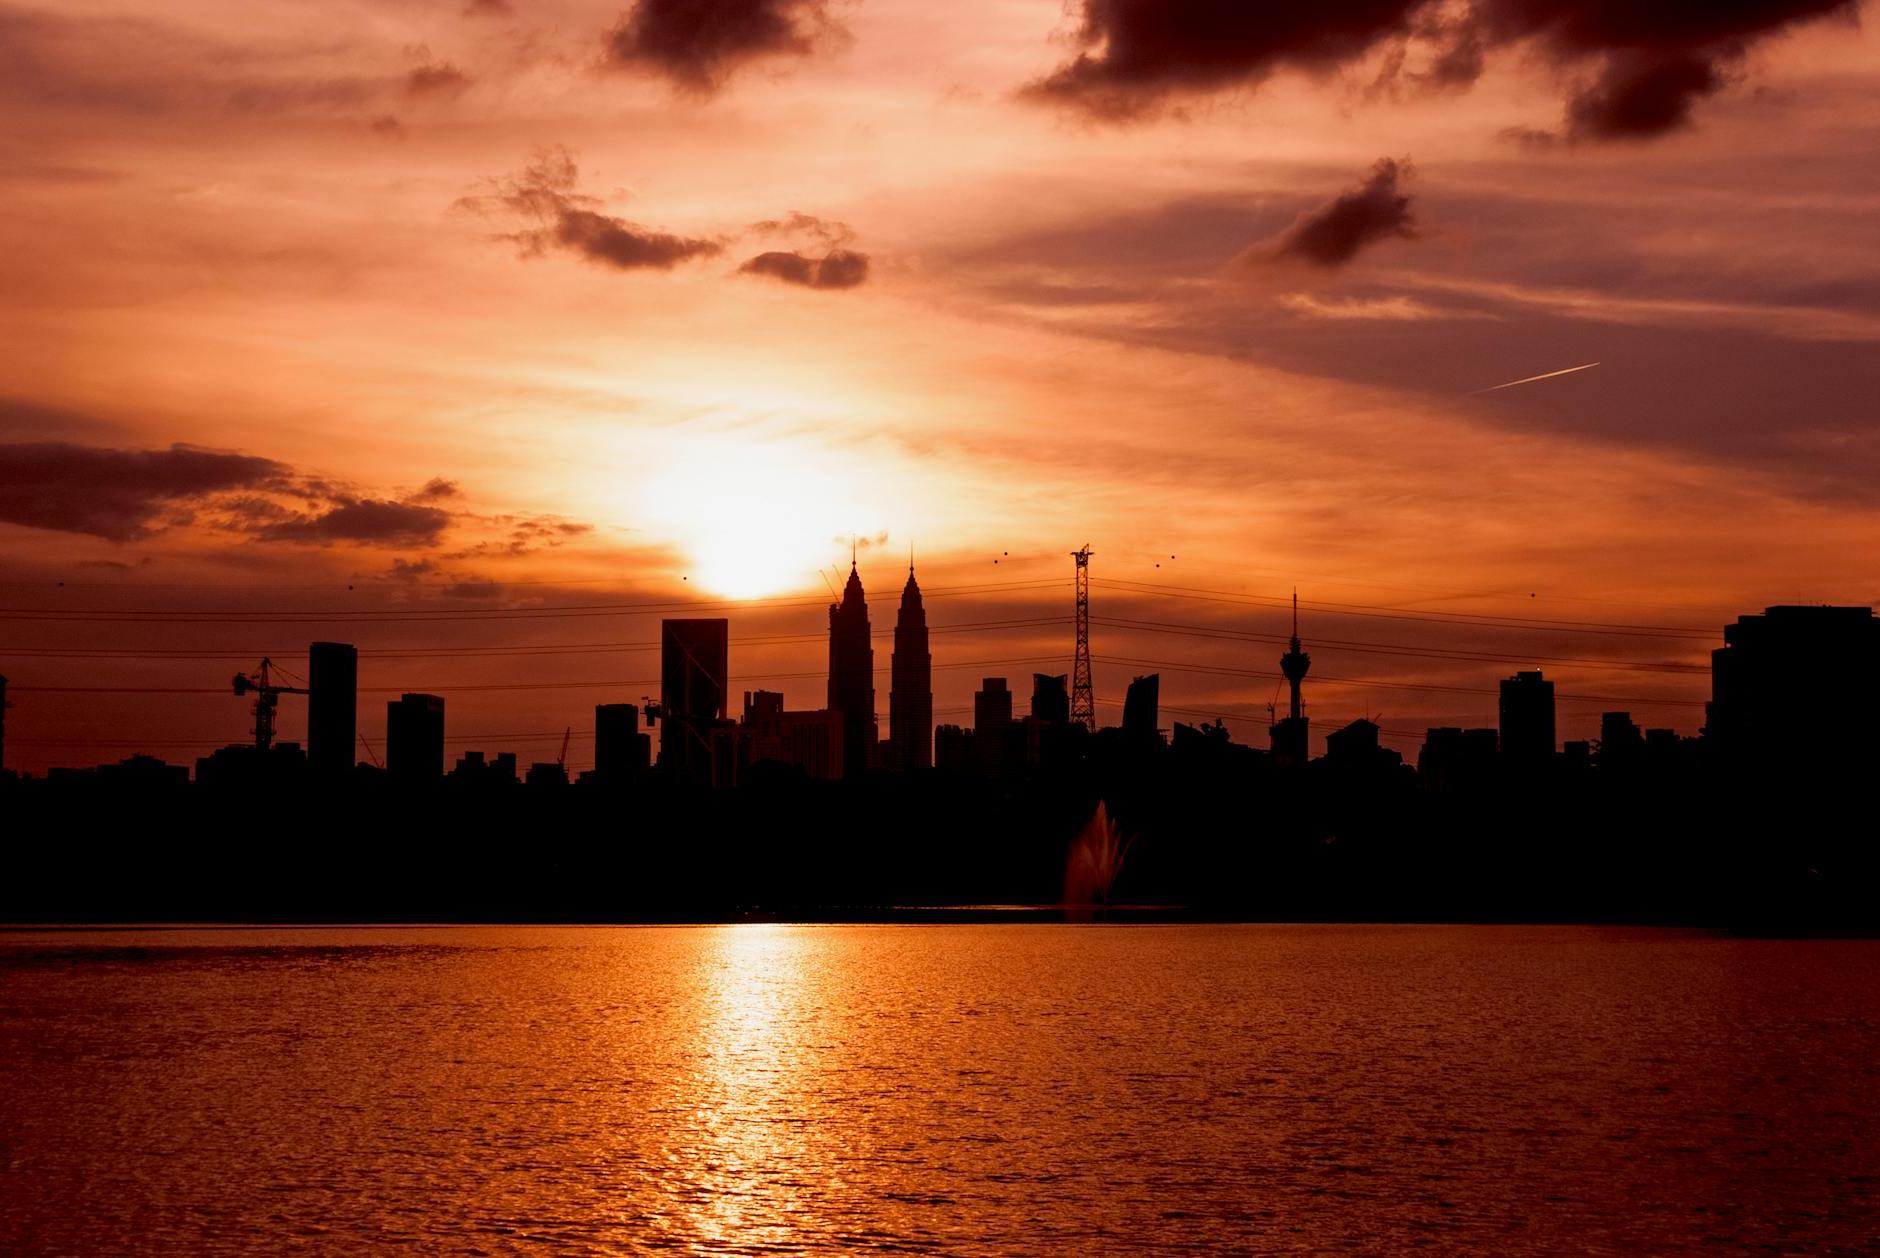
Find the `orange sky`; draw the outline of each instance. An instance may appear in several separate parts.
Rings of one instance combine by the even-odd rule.
[[[1874,602],[1880,377],[1880,49],[1854,5],[1771,3],[1762,27],[1677,34],[1717,79],[1669,120],[1585,122],[1625,50],[1587,44],[1592,3],[1406,6],[1487,33],[1472,81],[1433,85],[1441,39],[1382,35],[1322,57],[1308,41],[1218,65],[1130,61],[1125,34],[1057,1],[720,0],[727,13],[776,19],[770,35],[700,62],[658,44],[630,3],[226,3],[0,2],[0,602],[0,668],[12,681],[8,767],[97,762],[143,746],[182,761],[247,730],[226,676],[269,651],[296,668],[316,635],[359,641],[364,685],[445,693],[452,741],[550,759],[564,726],[585,733],[593,704],[653,691],[656,602],[769,597],[732,615],[734,688],[783,688],[793,706],[820,706],[826,570],[859,538],[876,631],[887,634],[909,544],[933,601],[938,720],[959,720],[979,675],[1068,670],[1070,549],[1092,544],[1098,699],[1116,701],[1131,674],[1161,669],[1167,721],[1231,713],[1237,737],[1261,745],[1279,645],[1227,633],[1283,634],[1286,591],[1305,599],[1315,734],[1369,711],[1406,751],[1430,723],[1493,724],[1493,681],[1532,659],[1560,681],[1562,737],[1587,737],[1604,707],[1695,733],[1709,683],[1700,666],[1725,619],[1775,601]],[[1568,16],[1516,35],[1487,15],[1542,9]],[[1597,360],[1596,369],[1485,394],[1488,386]],[[502,656],[441,652],[532,644],[556,649]],[[375,691],[360,727],[383,731]]]

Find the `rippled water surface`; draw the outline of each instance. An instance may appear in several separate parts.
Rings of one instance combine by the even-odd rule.
[[[1551,928],[960,925],[956,926],[203,930],[0,934],[0,1254],[794,1252],[890,1247],[964,1253],[1166,1251],[1876,1252],[1880,1239],[1880,945]]]

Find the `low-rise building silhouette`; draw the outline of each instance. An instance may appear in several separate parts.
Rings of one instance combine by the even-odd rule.
[[[514,786],[518,784],[518,767],[516,753],[504,752],[486,758],[484,751],[466,750],[458,759],[448,776],[452,782],[469,786]]]
[[[531,762],[525,777],[525,785],[532,787],[566,787],[569,781],[565,765],[561,761]]]
[[[1492,728],[1433,727],[1428,729],[1417,759],[1417,776],[1430,789],[1440,793],[1475,789],[1494,779],[1498,754],[1498,731]]]
[[[845,728],[842,714],[826,709],[792,711],[785,709],[783,693],[761,690],[745,693],[741,726],[748,744],[745,757],[749,764],[771,762],[794,768],[812,779],[833,780],[844,777]]]
[[[650,767],[651,737],[639,729],[640,708],[627,702],[595,705],[595,733],[594,776],[596,781],[614,784],[626,783],[644,775]]]
[[[1600,736],[1598,742],[1598,763],[1603,772],[1629,772],[1640,763],[1645,749],[1644,739],[1639,726],[1632,720],[1629,712],[1616,711],[1601,713]]]

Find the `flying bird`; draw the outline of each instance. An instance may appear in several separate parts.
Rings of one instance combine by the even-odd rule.
[[[1496,391],[1538,381],[1580,372],[1601,365],[1598,361],[1532,376],[1472,391],[1477,394]]]

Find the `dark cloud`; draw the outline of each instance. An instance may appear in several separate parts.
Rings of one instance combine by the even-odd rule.
[[[1387,239],[1416,237],[1411,197],[1404,187],[1414,171],[1408,162],[1380,158],[1364,181],[1315,209],[1305,213],[1277,237],[1252,247],[1240,255],[1243,265],[1294,261],[1325,269],[1335,269],[1349,263],[1363,249]]]
[[[825,0],[639,0],[605,36],[605,54],[612,64],[650,68],[689,92],[715,91],[733,71],[751,60],[771,56],[806,56],[813,52],[819,38],[840,32],[827,14]]]
[[[578,192],[579,170],[568,151],[558,147],[539,151],[536,160],[520,174],[497,182],[491,195],[462,198],[458,205],[481,214],[499,214],[531,221],[536,224],[500,237],[520,244],[526,256],[539,256],[551,250],[569,251],[594,263],[619,269],[669,269],[685,261],[722,252],[720,242],[657,232],[598,211],[599,199]]]
[[[0,521],[44,529],[91,535],[114,541],[130,541],[152,534],[165,514],[228,491],[266,487],[287,477],[289,469],[271,460],[178,444],[164,450],[126,450],[47,442],[0,445]]]
[[[718,254],[722,247],[716,242],[647,230],[620,219],[584,209],[565,208],[560,211],[553,230],[554,243],[597,263],[621,269],[668,269],[686,260]]]
[[[518,557],[532,554],[545,547],[557,547],[572,539],[588,535],[594,531],[590,524],[569,521],[551,516],[522,516],[501,515],[487,519],[488,524],[506,531],[506,540],[484,541],[445,556],[450,559]]]
[[[740,268],[740,272],[770,277],[787,283],[820,289],[844,289],[856,287],[866,281],[869,268],[869,256],[852,250],[836,249],[817,259],[792,251],[767,251],[747,260]]]
[[[406,77],[404,90],[410,95],[420,95],[445,96],[458,94],[468,88],[472,81],[470,76],[453,64],[446,62],[430,62],[412,69]]]
[[[425,577],[432,575],[438,571],[437,565],[431,559],[423,559],[416,561],[408,561],[402,558],[394,558],[386,575],[389,579],[406,583],[415,583]]]
[[[855,232],[848,224],[794,211],[779,219],[764,220],[751,224],[751,230],[756,234],[770,236],[791,236],[810,239],[830,249],[845,247],[855,239]]]
[[[435,545],[451,521],[448,511],[419,503],[374,499],[346,499],[322,512],[262,524],[253,530],[263,540],[310,544],[343,542],[409,546]]]
[[[459,498],[463,495],[457,483],[437,476],[429,481],[418,491],[410,497],[409,501],[418,502],[431,502]]]
[[[387,114],[373,119],[369,125],[371,130],[376,134],[389,139],[402,140],[406,135],[406,129],[396,116]]]
[[[1688,125],[1693,102],[1718,90],[1723,81],[1719,63],[1700,55],[1653,56],[1639,52],[1609,56],[1595,81],[1569,100],[1567,134],[1577,138],[1648,138]]]
[[[510,15],[513,11],[512,5],[506,0],[469,0],[463,11],[465,16],[474,17],[497,17]]]
[[[1125,120],[1152,114],[1178,97],[1258,85],[1279,70],[1330,73],[1383,49],[1386,78],[1429,88],[1468,87],[1481,73],[1490,49],[1518,45],[1531,49],[1570,85],[1564,132],[1571,139],[1601,140],[1654,137],[1687,124],[1694,104],[1727,84],[1753,45],[1805,21],[1857,12],[1860,0],[1431,0],[1325,0],[1313,5],[1222,4],[1211,0],[1082,0],[1078,40],[1085,50],[1025,91],[1033,98],[1066,104],[1098,119]]]
[[[1089,49],[1028,90],[1034,97],[1064,101],[1098,117],[1131,118],[1152,111],[1171,95],[1253,85],[1285,67],[1323,72],[1360,57],[1385,40],[1407,36],[1423,0],[1324,0],[1312,5],[1219,3],[1215,0],[1084,0],[1077,39]]]

